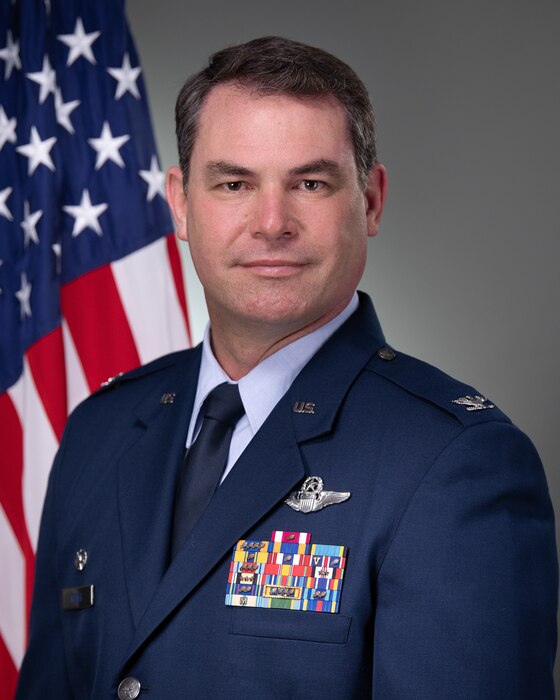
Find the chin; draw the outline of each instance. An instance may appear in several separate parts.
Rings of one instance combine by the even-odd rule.
[[[249,321],[261,325],[265,325],[282,329],[288,334],[296,332],[312,324],[326,314],[326,310],[311,307],[307,304],[303,303],[301,295],[298,299],[293,301],[282,301],[278,300],[277,303],[252,305],[245,310],[245,318]]]

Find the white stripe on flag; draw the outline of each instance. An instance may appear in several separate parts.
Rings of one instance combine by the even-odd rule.
[[[179,240],[179,251],[181,255],[184,273],[184,277],[188,282],[187,307],[193,346],[197,344],[202,340],[208,319],[204,290],[202,285],[197,275],[188,245]]]
[[[161,238],[153,243],[133,253],[111,265],[114,277],[140,358],[142,363],[146,363],[168,352],[188,348],[188,338],[169,263],[165,238]]]
[[[63,319],[62,325],[67,389],[67,409],[69,413],[82,401],[89,396],[90,393],[81,362],[76,349],[72,336],[67,324]]]
[[[24,513],[30,541],[34,551],[36,551],[42,508],[47,486],[48,477],[58,445],[56,437],[53,431],[36,388],[27,360],[25,359],[23,372],[17,383],[7,390],[13,402],[24,430],[23,447],[23,485],[22,489]]]
[[[25,646],[26,615],[25,594],[25,561],[18,543],[3,509],[0,504],[0,541],[2,545],[2,573],[0,577],[0,633],[16,667],[20,666],[23,658]]]

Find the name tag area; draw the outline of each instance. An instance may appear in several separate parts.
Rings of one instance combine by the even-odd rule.
[[[68,611],[80,610],[93,607],[94,603],[94,585],[88,585],[84,586],[61,589],[61,606],[63,610]]]

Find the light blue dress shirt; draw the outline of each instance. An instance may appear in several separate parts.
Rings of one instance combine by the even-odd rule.
[[[358,307],[358,297],[356,291],[350,302],[340,314],[319,328],[287,345],[265,359],[237,382],[233,381],[218,363],[212,350],[210,341],[211,325],[207,324],[203,341],[202,358],[194,404],[185,446],[190,447],[200,427],[199,413],[204,400],[215,387],[224,382],[237,383],[245,410],[245,414],[238,422],[232,436],[227,464],[222,477],[223,481],[245,448],[256,433],[302,369],[325,342],[349,317]]]

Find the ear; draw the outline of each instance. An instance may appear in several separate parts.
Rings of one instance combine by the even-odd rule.
[[[370,237],[375,236],[379,231],[381,217],[387,192],[387,175],[385,167],[379,163],[375,163],[369,174],[364,192],[364,196],[366,207],[367,232]]]
[[[181,170],[178,166],[173,166],[168,170],[166,178],[166,190],[167,200],[173,215],[176,226],[176,234],[181,240],[188,241],[187,230],[187,198],[183,184],[183,176]]]

